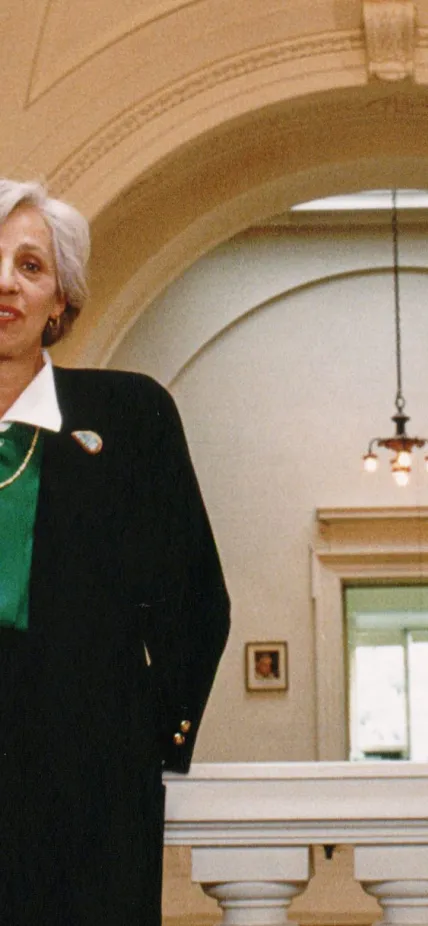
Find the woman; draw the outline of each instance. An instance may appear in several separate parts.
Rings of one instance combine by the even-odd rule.
[[[107,371],[54,369],[43,347],[60,339],[80,312],[86,293],[84,270],[89,248],[87,222],[70,206],[49,198],[41,185],[0,180],[0,580],[0,920],[8,926],[159,926],[163,812],[162,768],[187,772],[196,734],[227,634],[229,606],[219,561],[174,404],[159,384],[144,376]]]

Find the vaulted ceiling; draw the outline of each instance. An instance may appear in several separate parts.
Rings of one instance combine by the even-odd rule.
[[[154,296],[202,253],[243,228],[302,199],[376,186],[426,186],[428,160],[428,0],[231,0],[123,0],[119,6],[110,0],[89,4],[84,0],[24,0],[19,5],[0,0],[2,106],[4,130],[0,150],[2,174],[17,177],[46,177],[53,193],[74,202],[92,221],[94,245],[91,272],[91,302],[77,329],[58,351],[59,360],[105,364],[123,333]]]

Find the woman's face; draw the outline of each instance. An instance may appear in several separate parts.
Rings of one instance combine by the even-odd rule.
[[[59,293],[54,255],[50,230],[36,207],[23,205],[16,208],[0,226],[0,359],[26,359],[37,358],[40,354],[42,334],[49,317],[59,316],[65,308],[65,299]]]

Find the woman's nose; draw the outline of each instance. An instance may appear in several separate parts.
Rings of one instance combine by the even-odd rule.
[[[0,291],[5,292],[16,292],[18,288],[18,284],[14,268],[10,266],[4,262],[0,262]]]

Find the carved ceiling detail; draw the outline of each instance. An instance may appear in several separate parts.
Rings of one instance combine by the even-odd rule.
[[[369,74],[385,81],[398,81],[413,75],[414,71],[415,37],[415,5],[413,0],[363,0],[363,9],[368,67]]]
[[[302,106],[291,102],[284,113],[284,120],[279,119],[277,123],[278,139],[284,158],[295,150],[300,148],[300,139],[306,139],[318,131],[321,138],[327,124],[336,126],[334,132],[358,131],[360,127],[378,126],[381,121],[386,131],[389,125],[396,133],[397,123],[403,128],[417,125],[421,133],[428,132],[428,93],[421,93],[416,96],[409,94],[395,93],[376,98],[355,100],[344,105],[337,102],[321,105],[320,101]],[[130,135],[144,127],[145,123],[162,111],[159,100],[159,109],[150,109],[142,104],[140,108],[126,114],[124,118],[114,121],[62,165],[49,179],[49,185],[53,195],[62,196],[88,170],[101,158],[107,155]]]
[[[90,41],[72,42],[58,54],[55,43],[57,26],[52,25],[56,11],[67,8],[67,0],[45,0],[45,6],[41,20],[29,79],[25,106],[29,107],[34,104],[54,87],[111,48],[119,45],[133,34],[141,31],[148,26],[174,15],[176,11],[196,6],[201,0],[146,0],[138,9],[138,0],[135,0],[131,15],[125,16],[115,15],[114,23],[109,24],[109,18],[101,4],[91,9],[91,23],[93,27]],[[79,4],[75,5],[72,16],[75,24],[79,14]],[[80,0],[81,15],[85,17],[85,2]],[[94,27],[99,21],[99,29]]]
[[[49,178],[50,187],[58,196],[62,195],[76,183],[83,174],[130,136],[175,108],[220,85],[244,76],[292,62],[327,55],[340,55],[364,50],[362,35],[358,29],[350,32],[324,34],[306,39],[297,39],[254,50],[244,55],[221,61],[190,75],[149,97],[145,97],[113,119],[61,164]]]

